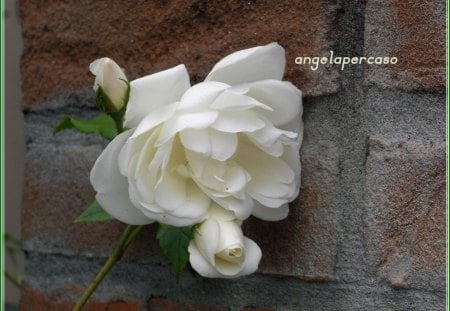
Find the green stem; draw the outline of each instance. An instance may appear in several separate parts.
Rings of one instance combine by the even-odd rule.
[[[142,230],[143,226],[136,226],[128,225],[124,231],[112,253],[104,265],[90,285],[85,291],[72,310],[73,311],[80,311],[84,306],[90,297],[107,274],[116,263],[122,257],[126,250],[131,244],[137,236],[140,231]]]
[[[135,239],[140,232],[141,232],[144,227],[144,226],[140,225],[142,226],[135,226],[135,228],[130,234],[128,237],[128,238],[123,247],[123,253],[128,248]]]

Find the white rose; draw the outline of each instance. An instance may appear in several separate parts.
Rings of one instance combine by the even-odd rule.
[[[250,274],[256,271],[262,254],[260,249],[255,242],[243,236],[241,228],[241,221],[237,220],[233,214],[215,205],[210,210],[205,221],[199,225],[194,234],[194,238],[189,245],[189,258],[191,266],[201,275],[205,277],[210,277],[233,278]]]
[[[127,79],[122,69],[112,60],[112,59],[104,57],[96,60],[90,64],[89,68],[92,74],[96,75],[93,88],[97,93],[100,87],[106,96],[107,96],[113,107],[105,107],[118,112],[126,103],[128,88]]]
[[[234,213],[238,219],[245,219],[252,214],[264,220],[280,220],[288,215],[288,205],[298,194],[300,179],[299,151],[303,130],[301,116],[302,112],[301,93],[293,84],[281,80],[284,71],[285,57],[284,49],[276,43],[240,51],[226,57],[216,64],[203,83],[190,87],[189,78],[186,68],[182,65],[132,81],[129,101],[125,115],[124,126],[131,129],[116,137],[99,157],[91,173],[91,181],[97,193],[97,200],[111,215],[128,224],[144,224],[153,220],[176,226],[193,225],[203,220],[212,201]]]

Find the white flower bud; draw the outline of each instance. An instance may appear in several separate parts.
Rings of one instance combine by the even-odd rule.
[[[233,278],[250,274],[256,271],[261,257],[261,250],[254,242],[244,236],[241,227],[241,221],[237,220],[232,212],[226,211],[214,203],[208,212],[207,219],[195,230],[194,237],[189,246],[190,262],[192,267],[201,275],[207,277],[214,277]]]
[[[92,74],[96,76],[93,88],[97,95],[97,103],[101,109],[110,112],[115,112],[120,110],[125,106],[128,99],[129,88],[128,81],[122,69],[112,59],[105,57],[96,60],[90,64],[89,68]],[[102,96],[98,96],[100,91]]]

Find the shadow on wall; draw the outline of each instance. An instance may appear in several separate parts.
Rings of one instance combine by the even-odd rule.
[[[20,238],[20,217],[22,190],[24,150],[23,116],[21,110],[21,93],[20,60],[22,49],[21,27],[19,22],[18,5],[18,0],[4,0],[4,7],[3,16],[5,23],[5,33],[4,55],[5,59],[4,86],[5,93],[4,100],[4,142],[5,179],[4,188],[5,197],[4,202],[4,230],[17,238]],[[10,306],[18,305],[20,294],[19,289],[9,281],[5,281],[5,301],[7,305],[6,310],[16,310]],[[5,270],[15,273],[23,274],[23,261],[20,259],[16,266],[9,257],[5,253]]]

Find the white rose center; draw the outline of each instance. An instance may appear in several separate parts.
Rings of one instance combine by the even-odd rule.
[[[245,251],[243,245],[239,244],[237,244],[229,247],[216,254],[216,259],[221,259],[229,263],[238,264],[242,263],[245,259]]]

